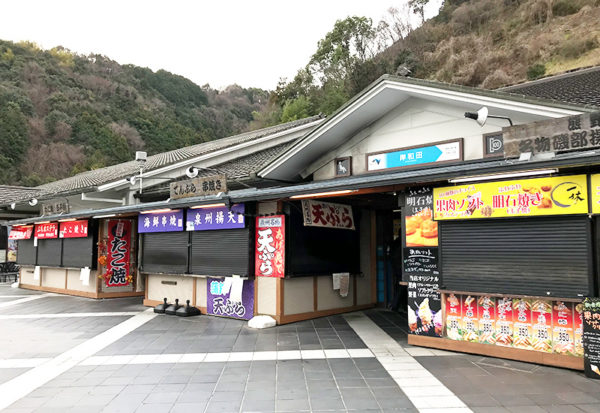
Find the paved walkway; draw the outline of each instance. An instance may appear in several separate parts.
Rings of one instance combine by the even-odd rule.
[[[405,320],[397,313],[376,310],[329,317],[261,330],[249,329],[244,321],[205,316],[182,318],[154,314],[140,304],[140,298],[93,300],[13,289],[0,284],[0,334],[3,338],[0,360],[0,409],[6,412],[278,412],[324,411],[373,412],[404,411],[410,412],[463,411],[487,412],[576,411],[600,412],[600,382],[585,379],[582,373],[514,362],[413,347],[406,345]]]

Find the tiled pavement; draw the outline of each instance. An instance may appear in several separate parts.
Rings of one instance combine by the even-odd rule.
[[[0,319],[0,334],[3,338],[0,360],[0,399],[8,397],[3,391],[26,373],[32,374],[75,348],[83,350],[63,359],[74,366],[54,375],[6,408],[5,412],[184,412],[253,412],[346,411],[359,412],[416,411],[448,411],[423,406],[423,399],[453,400],[469,407],[457,411],[596,411],[600,412],[600,383],[586,379],[581,373],[514,362],[410,347],[406,343],[405,320],[396,313],[374,310],[342,316],[335,316],[262,330],[252,330],[242,321],[203,316],[185,319],[166,316],[149,317],[111,339],[110,335],[122,329],[123,321],[138,318],[118,313],[144,311],[139,299],[109,300],[89,300],[80,298],[48,296],[1,308],[0,315],[87,313],[117,313],[91,317]],[[8,295],[33,295],[37,293],[0,286],[0,304],[12,300]],[[101,336],[105,338],[98,350],[85,348]]]

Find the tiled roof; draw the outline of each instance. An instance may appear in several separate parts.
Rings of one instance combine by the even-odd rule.
[[[34,198],[44,191],[36,188],[17,186],[0,185],[0,201],[4,204],[9,204],[15,201]]]
[[[546,99],[550,99],[567,103],[600,107],[600,66],[591,68],[581,69],[575,71],[548,77],[537,80],[498,89],[499,91],[512,93]]]

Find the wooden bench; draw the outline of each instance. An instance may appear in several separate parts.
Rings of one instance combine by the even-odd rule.
[[[0,282],[5,282],[13,280],[13,278],[16,283],[19,271],[19,266],[14,262],[5,262],[0,264]]]

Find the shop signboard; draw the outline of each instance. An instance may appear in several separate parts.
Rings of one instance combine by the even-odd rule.
[[[513,342],[514,321],[513,320],[513,302],[511,298],[507,297],[497,298],[496,327],[496,345],[511,347]]]
[[[61,222],[60,225],[59,238],[80,238],[88,236],[88,220],[77,220],[75,221]]]
[[[10,230],[9,236],[8,239],[11,240],[23,240],[30,239],[33,231],[33,226],[29,225],[30,226],[13,226]]]
[[[443,324],[439,286],[438,256],[437,256],[438,248],[416,247],[414,248],[404,248],[403,254],[404,262],[404,270],[408,279],[408,308],[410,333],[414,334],[441,337]]]
[[[537,122],[503,128],[504,157],[517,157],[522,153],[528,152],[532,154],[581,150],[586,150],[600,147],[600,112],[594,112],[554,119],[544,120]]]
[[[41,205],[42,216],[56,215],[65,214],[70,212],[70,206],[68,202],[54,202],[52,203],[45,203]]]
[[[495,327],[496,319],[495,297],[482,296],[477,299],[477,309],[479,324],[479,342],[486,344],[495,344],[496,338],[496,331]]]
[[[449,339],[456,340],[462,340],[462,316],[461,295],[450,294],[446,296],[446,303],[445,307],[446,311],[446,335]]]
[[[574,332],[573,327],[574,316],[573,311],[574,310],[573,303],[560,301],[554,301],[552,306],[553,324],[553,333],[552,340],[554,353],[563,354],[575,354]]]
[[[531,304],[528,299],[519,298],[513,299],[514,321],[514,326],[513,347],[523,349],[532,350],[532,331],[533,330],[531,314]]]
[[[462,139],[457,140],[432,143],[425,145],[403,148],[385,152],[367,154],[367,171],[375,171],[404,168],[436,163],[461,161],[463,156],[462,145]]]
[[[438,247],[438,223],[432,220],[433,200],[433,190],[428,187],[423,187],[419,188],[412,188],[408,190],[405,199],[405,205],[403,209],[405,220],[406,247],[420,247],[424,246],[433,247]]]
[[[600,298],[588,298],[583,301],[583,334],[584,356],[584,370],[587,377],[600,380]]]
[[[281,278],[285,276],[285,215],[273,215],[275,216],[256,217],[256,230],[255,237],[256,241],[255,250],[255,275]]]
[[[179,231],[183,231],[183,210],[169,210],[167,211],[163,211],[140,213],[138,219],[138,233],[172,232]]]
[[[58,223],[46,223],[42,224],[35,224],[35,237],[38,239],[53,239],[58,237]]]
[[[493,182],[479,183],[449,187],[434,188],[434,220],[490,218],[551,215],[588,214],[588,202],[587,179],[586,175],[574,175]]]
[[[249,320],[254,316],[254,282],[249,280],[240,280],[243,284],[241,295],[241,301],[232,300],[231,296],[233,291],[232,280],[230,277],[223,280],[208,279],[207,286],[207,313],[213,315]]]
[[[170,185],[170,198],[173,199],[211,195],[216,195],[220,193],[227,193],[226,175],[213,175],[215,176],[199,177],[189,180],[172,182]]]
[[[591,174],[590,177],[590,186],[591,212],[594,214],[600,214],[600,174]]]
[[[332,228],[354,230],[355,228],[352,207],[348,205],[311,200],[302,200],[302,206],[304,222],[304,226],[310,226]]]
[[[106,267],[108,276],[104,278],[107,286],[108,287],[128,286],[131,282],[130,271],[131,231],[132,224],[130,220],[108,220],[108,239]]]
[[[552,307],[552,301],[544,300],[533,300],[531,305],[532,323],[532,336],[531,345],[533,350],[551,353],[553,352],[553,338]]]
[[[244,215],[245,209],[244,204],[233,204],[230,209],[226,206],[205,208],[188,209],[186,213],[186,230],[190,231],[215,230],[245,228],[245,220]]]

